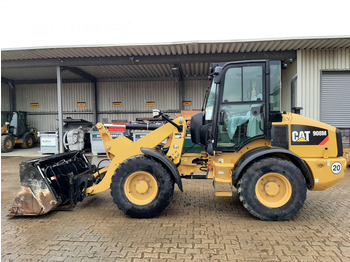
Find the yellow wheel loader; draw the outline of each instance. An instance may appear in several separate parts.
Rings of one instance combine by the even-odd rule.
[[[195,177],[200,171],[203,178],[213,180],[215,196],[232,196],[233,190],[237,190],[239,198],[245,208],[253,215],[262,220],[285,220],[298,213],[306,198],[307,190],[325,190],[342,179],[345,173],[345,161],[343,157],[341,135],[335,127],[292,113],[281,113],[280,101],[281,87],[281,61],[259,61],[235,62],[214,65],[211,75],[212,82],[204,111],[194,115],[191,120],[191,137],[193,143],[201,145],[206,150],[201,153],[182,153],[187,128],[185,118],[179,117],[173,120],[158,110],[153,113],[163,118],[167,123],[161,126],[146,125],[148,129],[155,129],[135,142],[124,136],[113,139],[108,131],[101,123],[97,124],[110,165],[101,169],[91,165],[82,152],[71,152],[23,162],[20,166],[20,177],[22,187],[8,216],[33,215],[44,214],[58,207],[66,206],[73,207],[86,197],[111,189],[111,195],[118,208],[130,217],[147,218],[158,216],[171,202],[175,184],[183,191],[181,177]],[[140,125],[127,124],[126,129],[138,129]]]
[[[27,112],[17,111],[15,112],[2,112],[2,122],[3,122],[1,130],[1,152],[4,153],[12,151],[15,145],[19,145],[23,148],[32,148],[38,140],[37,131],[33,126],[27,125]]]

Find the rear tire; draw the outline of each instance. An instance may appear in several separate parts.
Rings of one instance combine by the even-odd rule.
[[[2,135],[1,138],[1,152],[3,153],[10,152],[12,151],[15,144],[14,138],[10,135]]]
[[[30,148],[34,147],[35,142],[34,135],[31,133],[28,132],[23,135],[23,144],[22,142],[21,147],[27,149],[25,148]]]
[[[306,193],[307,189],[305,179],[299,168],[297,168],[294,164],[287,160],[275,157],[271,157],[257,161],[250,166],[243,175],[238,184],[238,190],[239,198],[245,208],[253,215],[262,220],[278,221],[288,219],[298,213],[303,205],[306,198]]]
[[[169,172],[158,162],[142,155],[141,155],[126,160],[119,166],[112,177],[111,190],[111,194],[119,209],[121,210],[127,215],[134,218],[150,218],[158,216],[170,203],[174,192],[174,183]]]

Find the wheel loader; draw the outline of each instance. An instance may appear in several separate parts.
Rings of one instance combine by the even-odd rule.
[[[34,146],[38,139],[37,131],[34,127],[27,124],[27,113],[22,111],[17,111],[13,112],[2,112],[2,116],[1,139],[1,152],[4,153],[12,151],[15,145],[19,145],[23,148],[31,148]]]
[[[41,215],[60,207],[73,207],[86,197],[98,194],[109,189],[115,203],[126,215],[136,218],[150,218],[158,216],[171,202],[175,185],[183,192],[182,178],[192,178],[198,175],[202,178],[212,180],[215,195],[219,197],[232,196],[235,190],[243,205],[252,215],[262,220],[286,220],[297,214],[304,204],[308,190],[325,190],[340,181],[344,176],[346,167],[342,149],[341,132],[334,127],[297,114],[281,112],[281,61],[265,60],[224,63],[216,64],[212,69],[210,76],[212,80],[210,90],[205,103],[205,110],[192,116],[190,128],[192,142],[201,145],[204,150],[200,153],[182,153],[187,126],[185,119],[181,117],[173,119],[158,110],[153,111],[155,115],[165,120],[166,124],[159,126],[146,125],[148,129],[155,129],[137,141],[133,141],[124,136],[113,139],[107,129],[100,122],[96,125],[100,133],[110,165],[102,168],[92,166],[82,152],[71,152],[27,161],[20,164],[20,179],[22,188],[15,200],[8,216]],[[144,126],[130,124],[125,126],[128,129],[144,128]]]

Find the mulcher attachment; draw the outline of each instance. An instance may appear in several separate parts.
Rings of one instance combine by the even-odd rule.
[[[69,152],[23,162],[20,165],[20,174],[21,190],[18,194],[10,211],[9,217],[20,216],[35,216],[45,214],[59,206],[64,206],[73,207],[85,198],[86,194],[86,189],[93,184],[94,178],[93,174],[96,170],[95,166],[90,164],[85,155],[77,151]]]

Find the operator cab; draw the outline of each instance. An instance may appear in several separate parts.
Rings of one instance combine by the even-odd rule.
[[[11,121],[10,119],[9,128],[9,133],[14,135],[15,136],[20,136],[24,134],[27,130],[28,129],[26,123],[27,119],[27,115],[26,112],[23,112],[19,111],[17,112],[12,112]]]
[[[281,61],[273,61],[265,60],[259,61],[235,62],[216,64],[211,75],[212,81],[204,112],[194,115],[191,121],[191,135],[193,143],[200,144],[207,147],[209,154],[211,150],[224,151],[237,151],[251,141],[270,137],[271,122],[277,121],[281,121]]]

